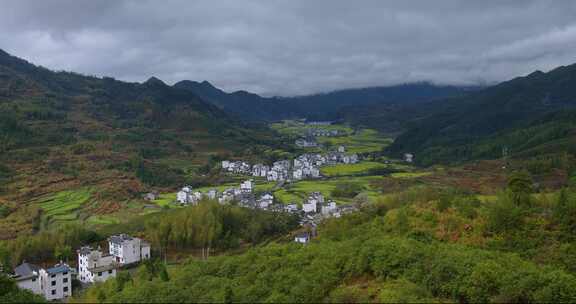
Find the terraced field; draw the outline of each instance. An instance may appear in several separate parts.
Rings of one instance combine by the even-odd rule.
[[[83,189],[72,190],[59,192],[41,200],[39,204],[44,213],[43,216],[49,224],[61,223],[66,222],[73,221],[78,219],[78,212],[82,206],[90,201],[91,195],[91,189],[87,188],[81,188]]]

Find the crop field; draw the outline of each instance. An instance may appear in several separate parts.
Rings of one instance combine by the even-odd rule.
[[[362,177],[355,177],[337,178],[317,180],[309,180],[297,182],[284,189],[277,190],[273,193],[276,198],[284,203],[290,203],[295,202],[300,204],[303,199],[309,194],[316,191],[320,192],[327,198],[332,198],[338,203],[348,203],[352,201],[352,199],[344,198],[338,198],[332,197],[332,191],[337,187],[343,183],[347,183],[360,184],[364,189],[363,193],[367,195],[370,199],[374,199],[381,195],[379,191],[371,187],[371,181],[382,179],[380,176],[364,176]]]
[[[432,174],[432,172],[398,172],[396,173],[392,173],[390,176],[394,178],[403,178],[407,179],[428,176]]]
[[[82,189],[59,192],[44,199],[39,202],[41,208],[44,212],[43,216],[46,218],[49,223],[67,222],[78,219],[78,212],[81,207],[91,199],[91,190],[87,188]]]
[[[387,166],[381,163],[375,162],[360,162],[355,164],[340,164],[329,166],[322,167],[321,170],[322,175],[330,177],[339,176],[355,175],[359,174],[366,173],[370,170],[375,169],[384,168]]]
[[[322,137],[318,138],[318,142],[327,145],[333,146],[344,145],[348,152],[357,153],[362,153],[377,152],[381,150],[392,143],[392,139],[390,138],[384,137],[375,130],[368,129],[364,129],[350,135],[338,137]]]
[[[349,134],[353,132],[353,129],[347,126],[335,124],[331,125],[320,125],[322,126],[308,125],[302,121],[290,120],[286,120],[281,122],[271,124],[271,128],[282,134],[287,136],[294,137],[302,136],[306,130],[311,129],[334,130],[338,130]]]
[[[86,224],[90,226],[97,226],[108,225],[117,224],[121,222],[119,218],[115,216],[103,215],[95,215],[90,217],[86,220]]]

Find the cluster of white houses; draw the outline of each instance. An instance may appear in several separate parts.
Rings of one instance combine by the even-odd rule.
[[[320,172],[320,166],[331,165],[342,163],[345,164],[353,164],[358,162],[359,158],[357,154],[347,154],[344,146],[339,146],[337,150],[325,154],[315,153],[302,154],[292,161],[286,160],[276,161],[270,166],[263,164],[259,164],[251,165],[244,161],[232,161],[226,160],[221,163],[222,171],[244,175],[251,175],[255,177],[264,177],[269,181],[290,181],[321,177]]]
[[[305,219],[310,216],[317,216],[314,221],[320,220],[327,217],[340,217],[342,213],[353,211],[353,208],[349,206],[338,206],[333,200],[326,200],[321,192],[313,192],[299,205],[294,202],[287,204],[275,201],[274,196],[270,193],[266,192],[256,196],[254,192],[254,184],[252,180],[246,180],[237,187],[228,188],[221,192],[213,188],[207,192],[193,191],[191,186],[184,186],[177,194],[177,202],[183,205],[197,205],[202,198],[216,200],[221,204],[225,204],[235,200],[242,207],[272,211],[277,212],[284,212],[302,215],[302,224],[307,222]]]
[[[331,129],[333,130],[327,129],[323,129],[313,128],[315,129],[311,129],[307,130],[307,134],[316,137],[332,137],[345,135],[343,131],[339,130]]]
[[[24,263],[14,269],[14,273],[13,277],[20,289],[26,289],[36,294],[41,295],[48,301],[63,299],[72,295],[72,279],[74,275],[81,282],[87,284],[98,282],[103,282],[112,277],[115,277],[117,269],[126,265],[131,265],[150,258],[150,244],[141,239],[123,234],[114,236],[108,238],[109,249],[107,254],[103,253],[100,248],[94,249],[88,246],[81,247],[78,251],[78,268],[75,269],[66,264],[61,262],[53,267],[47,269],[28,263]]]

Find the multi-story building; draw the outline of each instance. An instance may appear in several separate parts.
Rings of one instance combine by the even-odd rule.
[[[78,279],[84,283],[88,283],[103,282],[112,277],[116,277],[116,269],[118,266],[114,256],[110,255],[105,255],[99,250],[94,250],[90,247],[86,246],[78,250]]]
[[[116,262],[122,265],[130,264],[139,262],[150,258],[150,244],[147,242],[139,238],[129,236],[125,234],[120,234],[109,238],[109,253],[115,257]]]

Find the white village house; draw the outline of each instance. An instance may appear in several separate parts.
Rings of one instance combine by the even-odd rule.
[[[109,238],[109,253],[114,256],[117,263],[121,265],[125,265],[130,264],[137,263],[144,260],[150,259],[150,244],[147,242],[139,238],[129,236],[125,234],[120,234]]]
[[[26,289],[36,294],[41,295],[48,301],[63,299],[72,295],[71,274],[71,269],[67,264],[61,263],[47,269],[41,268],[35,265],[27,263],[24,263],[14,269],[15,274],[14,278],[19,288]]]
[[[310,240],[310,234],[306,232],[304,233],[299,233],[299,234],[295,236],[295,241],[296,243],[307,244]]]
[[[305,213],[316,213],[318,210],[318,202],[317,200],[313,198],[310,198],[302,204],[302,209],[304,212]]]
[[[414,155],[411,153],[406,153],[405,152],[404,157],[405,162],[412,163],[414,160]]]
[[[90,246],[85,246],[78,250],[78,278],[81,282],[86,283],[104,282],[108,279],[116,276],[116,271],[118,264],[114,256],[110,255],[104,255],[100,249],[94,250]]]
[[[328,216],[336,214],[338,212],[338,208],[336,203],[333,201],[331,201],[325,204],[322,204],[321,209],[321,214],[325,216]]]
[[[200,192],[194,192],[192,191],[192,187],[188,186],[185,186],[178,192],[176,196],[176,200],[180,203],[184,205],[192,204],[193,205],[197,204],[199,200],[201,200],[202,196]]]
[[[251,180],[246,180],[240,184],[240,189],[242,193],[252,193],[253,187],[253,181]]]
[[[13,277],[17,284],[19,288],[28,290],[38,295],[42,295],[43,291],[40,284],[39,275],[40,267],[33,264],[23,263],[15,268],[14,271],[15,275]]]
[[[263,194],[257,202],[258,207],[261,209],[268,209],[274,202],[274,196],[268,193],[264,194],[264,196]]]

